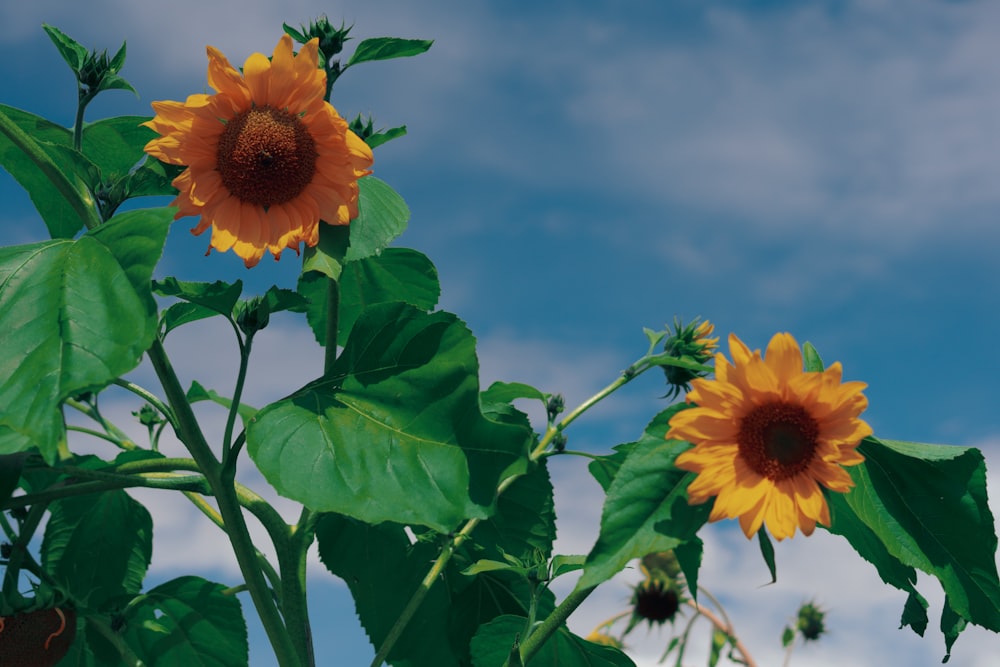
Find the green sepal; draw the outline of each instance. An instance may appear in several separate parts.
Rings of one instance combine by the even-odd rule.
[[[774,547],[764,525],[762,525],[757,534],[761,554],[768,568],[771,578],[770,584],[777,582],[776,572],[775,553]]]

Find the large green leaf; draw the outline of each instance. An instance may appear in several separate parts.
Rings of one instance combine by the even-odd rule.
[[[27,192],[46,225],[52,238],[70,239],[84,226],[84,222],[76,210],[39,166],[4,134],[0,132],[0,163]],[[51,153],[55,151],[55,146],[70,146],[72,142],[70,131],[41,117],[16,108],[0,104],[0,112],[26,133],[44,150]],[[90,198],[85,188],[80,186],[78,194],[80,198]],[[62,169],[70,181],[75,180],[73,170]],[[59,164],[59,158],[54,156],[55,163]]]
[[[392,301],[401,301],[428,311],[436,305],[440,292],[436,269],[426,256],[416,251],[403,248],[388,248],[380,254],[349,262],[344,266],[340,277],[339,344],[344,345],[354,323],[366,306]],[[307,319],[318,341],[325,345],[327,280],[325,274],[313,271],[302,273],[297,290],[311,302],[307,310]]]
[[[56,501],[50,506],[51,516],[46,526],[41,552],[43,568],[77,600],[92,609],[100,608],[105,602],[122,595],[137,593],[141,588],[152,554],[152,519],[147,509],[123,491],[117,490],[103,493]]]
[[[353,596],[357,613],[373,645],[379,647],[388,634],[439,552],[439,546],[431,542],[419,541],[411,545],[402,525],[388,523],[372,526],[341,515],[327,514],[322,517],[317,527],[317,536],[320,558],[331,572],[346,582]],[[447,667],[460,665],[449,640],[448,613],[450,602],[447,588],[439,583],[430,589],[419,610],[408,625],[389,655],[389,662],[396,667]]]
[[[65,431],[58,405],[66,399],[85,391],[98,390],[136,366],[156,335],[156,305],[150,290],[150,278],[161,253],[173,211],[165,209],[125,212],[75,241],[59,240],[0,249],[0,316],[5,334],[0,340],[0,454],[21,451],[37,446],[50,462]]]
[[[589,642],[575,635],[563,626],[550,637],[533,658],[526,663],[527,667],[557,666],[562,667],[635,667],[634,662],[618,649]],[[523,641],[526,627],[526,618],[510,615],[503,615],[483,626],[472,640],[473,667],[497,667],[504,665],[516,641]]]
[[[492,421],[481,413],[478,391],[478,366],[472,334],[454,315],[441,312],[428,314],[406,304],[392,303],[372,306],[359,318],[330,378],[312,383],[289,398],[262,409],[247,429],[248,451],[269,482],[280,493],[318,511],[336,511],[374,524],[383,521],[424,525],[446,533],[467,517],[487,517],[493,504],[497,485],[505,470],[525,455],[530,432],[526,427]]]
[[[374,646],[380,646],[440,551],[440,544],[431,533],[423,533],[421,539],[411,545],[401,525],[388,523],[372,526],[337,514],[326,514],[321,519],[316,530],[320,557],[331,572],[345,580],[353,596],[358,616]],[[502,614],[527,614],[530,586],[524,578],[509,572],[490,572],[468,577],[459,572],[465,563],[459,552],[431,589],[389,656],[389,662],[397,667],[468,665],[469,643],[480,625]],[[554,606],[551,594],[546,591],[538,603],[539,614],[549,614]]]
[[[147,142],[157,137],[157,133],[141,124],[151,118],[138,116],[120,116],[103,119],[87,125],[82,130],[81,148],[83,153],[99,167],[105,178],[129,173],[145,156],[144,147]]]
[[[124,618],[125,626],[123,638],[137,656],[150,666],[235,667],[248,664],[248,647],[246,626],[238,597],[224,592],[225,586],[192,576],[185,576],[167,582],[142,595],[130,607]]]
[[[987,502],[985,464],[981,453],[975,449],[878,440],[869,437],[858,448],[866,459],[864,464],[849,468],[856,485],[844,498],[857,517],[874,532],[890,554],[905,566],[917,568],[938,578],[946,594],[950,608],[961,618],[994,631],[1000,631],[1000,588],[995,559],[997,544],[993,517]]]
[[[578,584],[579,588],[597,585],[609,579],[626,566],[629,561],[652,552],[670,550],[693,538],[698,530],[708,519],[711,503],[694,506],[688,505],[686,490],[694,475],[674,467],[674,461],[680,453],[690,448],[690,443],[665,439],[670,417],[677,411],[670,408],[659,414],[649,425],[640,441],[630,450],[610,484],[602,513],[600,533],[597,541],[587,558],[584,573]]]
[[[498,559],[506,554],[525,561],[537,554],[546,559],[550,556],[556,531],[553,490],[546,464],[542,462],[514,481],[499,498],[497,512],[491,517],[480,522],[471,535],[471,541],[485,552],[483,558]]]

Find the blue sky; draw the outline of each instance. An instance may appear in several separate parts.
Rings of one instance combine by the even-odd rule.
[[[398,243],[427,253],[441,272],[442,307],[460,315],[479,338],[483,378],[525,381],[579,402],[645,350],[641,329],[700,314],[759,348],[778,330],[815,343],[827,362],[842,361],[846,377],[869,383],[867,419],[881,437],[982,447],[992,470],[1000,456],[1000,412],[996,408],[1000,357],[992,353],[998,321],[1000,174],[1000,6],[994,3],[873,0],[850,2],[465,2],[382,0],[262,2],[255,0],[149,2],[43,0],[0,6],[0,54],[7,63],[1,101],[70,124],[75,94],[71,75],[40,28],[43,22],[56,25],[89,47],[115,49],[127,39],[129,57],[123,73],[142,94],[108,93],[91,106],[90,119],[121,113],[148,114],[150,100],[177,99],[205,90],[205,44],[217,46],[237,64],[253,51],[271,52],[283,21],[297,26],[320,14],[355,25],[356,38],[386,35],[436,39],[430,52],[418,58],[359,66],[337,83],[333,101],[344,116],[373,113],[378,126],[408,125],[409,135],[376,150],[375,174],[397,188],[413,211],[410,227]],[[794,665],[937,665],[943,652],[934,614],[925,640],[896,629],[904,595],[882,588],[872,570],[824,534],[779,545],[779,584],[769,587],[755,547],[729,525],[708,531],[704,582],[729,602],[735,623],[763,665],[780,661],[777,637],[798,602],[816,595],[831,611],[832,636],[793,658]],[[293,253],[248,271],[232,253],[202,256],[209,240],[190,236],[191,221],[177,222],[158,273],[191,280],[242,279],[254,290],[293,284],[298,265]],[[252,398],[262,404],[309,380],[319,354],[301,322],[279,318],[262,341]],[[661,403],[659,378],[645,378],[594,413],[594,419],[570,434],[573,445],[600,452],[636,436]],[[582,467],[570,460],[556,473],[563,553],[588,551],[600,505],[597,487],[584,487]],[[236,369],[208,329],[177,333],[175,356],[188,353],[190,375],[223,391]],[[313,606],[321,642],[344,625],[358,663],[365,651],[343,587],[325,581],[317,568]],[[8,242],[39,240],[45,230],[16,184],[4,175],[0,180]],[[971,629],[958,641],[951,665],[984,665],[1000,645],[995,636]],[[625,603],[624,583],[581,612],[581,633]],[[206,528],[203,566],[225,577],[234,572]],[[166,578],[191,554],[160,543],[154,571]],[[164,507],[159,536],[190,527],[182,509]],[[659,648],[643,643],[636,661],[656,659]],[[303,351],[294,360],[280,355],[291,340]],[[258,642],[252,664],[267,665],[270,658]],[[922,584],[934,601],[935,582]]]

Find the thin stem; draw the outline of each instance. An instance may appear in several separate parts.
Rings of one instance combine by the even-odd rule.
[[[79,432],[111,443],[122,449],[127,449],[118,439],[108,433],[69,424],[66,425],[66,430],[69,431]]]
[[[158,397],[144,388],[127,380],[117,377],[114,381],[115,384],[133,393],[142,398],[148,403],[158,410],[176,430],[177,425],[176,418],[170,408]]]
[[[112,629],[109,624],[97,615],[87,616],[87,625],[95,630],[116,649],[125,664],[129,667],[145,667],[145,663],[135,654],[121,636]]]
[[[271,595],[269,586],[257,562],[257,550],[252,541],[237,496],[234,481],[230,475],[223,479],[221,464],[209,448],[182,387],[171,365],[161,342],[157,339],[153,343],[148,353],[169,401],[178,419],[178,435],[204,473],[215,495],[228,536],[241,571],[276,656],[281,667],[296,667],[300,665],[297,652]]]
[[[240,364],[233,396],[228,415],[223,440],[223,466],[235,466],[236,457],[234,455],[232,444],[232,435],[239,408],[249,363],[253,336],[248,334],[244,343],[240,347]]]
[[[0,112],[0,131],[41,170],[63,197],[88,229],[93,229],[100,225],[101,221],[95,209],[92,196],[78,188],[38,144],[35,140],[4,114]]]
[[[19,527],[18,537],[12,544],[11,553],[6,566],[2,588],[2,598],[7,601],[13,601],[22,599],[17,585],[23,560],[29,556],[27,548],[44,515],[48,504],[43,502],[31,506],[27,516]]]
[[[0,504],[0,509],[13,509],[30,506],[40,503],[45,503],[60,499],[120,489],[137,487],[206,493],[210,492],[206,480],[199,475],[169,477],[154,473],[149,475],[135,475],[123,476],[113,480],[98,480],[62,486],[55,486],[36,493],[13,497]]]
[[[73,146],[75,150],[82,152],[82,136],[83,122],[86,108],[93,97],[83,91],[78,82],[78,104],[73,129]]]
[[[104,418],[100,411],[95,397],[94,404],[77,401],[72,399],[67,400],[65,404],[87,416],[102,426],[108,434],[115,438],[121,448],[128,450],[138,449],[139,447],[128,435],[118,427]]]
[[[685,603],[692,608],[700,615],[706,618],[720,631],[727,635],[734,644],[736,649],[740,654],[744,662],[747,667],[758,667],[744,644],[735,633],[731,624],[726,622],[707,609],[688,599]]]

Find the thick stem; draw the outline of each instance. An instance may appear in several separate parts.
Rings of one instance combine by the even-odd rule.
[[[214,494],[231,544],[240,569],[279,663],[280,667],[300,667],[297,652],[271,595],[270,590],[257,561],[256,549],[251,539],[237,496],[234,480],[228,474],[224,480],[221,464],[212,452],[201,431],[190,404],[160,341],[155,339],[148,353],[178,421],[178,435],[207,478]]]
[[[567,596],[562,601],[544,621],[521,642],[520,649],[521,663],[526,665],[529,661],[541,648],[544,644],[565,622],[568,618],[596,588],[595,586],[580,589],[576,589]]]
[[[299,649],[302,663],[311,667],[316,664],[308,611],[307,588],[307,555],[314,538],[319,515],[303,507],[299,521],[292,529],[289,547],[285,552],[280,554],[279,561],[284,590],[282,601],[282,611],[294,643]]]
[[[244,385],[248,368],[253,336],[248,334],[245,341],[240,347],[240,364],[232,401],[226,423],[223,441],[223,467],[229,466],[235,468],[237,451],[232,447],[232,433],[238,413]]]

